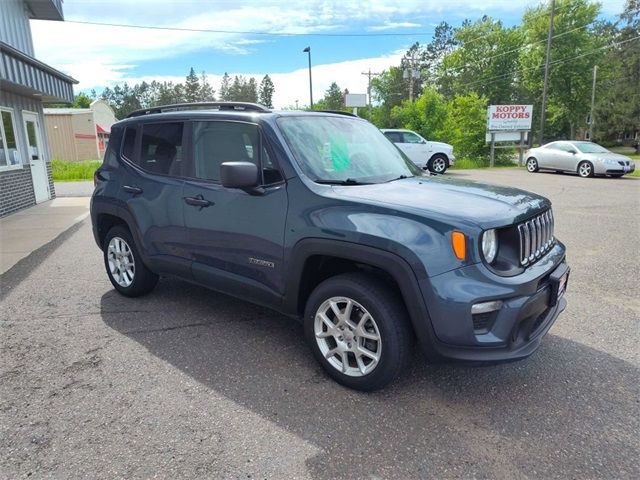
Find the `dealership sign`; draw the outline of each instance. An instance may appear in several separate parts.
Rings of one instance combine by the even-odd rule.
[[[533,105],[491,105],[488,109],[487,130],[492,131],[526,131],[531,130],[531,126],[533,113]]]

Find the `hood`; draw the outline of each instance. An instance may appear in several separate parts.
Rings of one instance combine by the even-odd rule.
[[[438,148],[442,150],[453,150],[453,146],[449,144],[441,142],[434,141],[430,141],[431,145]]]
[[[480,183],[474,181],[436,177],[414,177],[380,184],[356,186],[334,186],[333,190],[340,198],[363,201],[370,204],[392,206],[397,209],[422,214],[427,217],[445,220],[450,219],[449,223],[454,223],[459,220],[478,225],[482,228],[489,228],[503,226],[515,223],[551,206],[550,201],[544,197],[533,193],[513,188]]]
[[[598,153],[588,154],[591,156],[595,158],[602,159],[608,159],[618,161],[622,161],[626,162],[631,160],[630,158],[623,155],[611,152],[608,152],[604,153]]]

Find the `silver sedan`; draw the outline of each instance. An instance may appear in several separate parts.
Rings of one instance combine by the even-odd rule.
[[[532,173],[542,170],[551,170],[576,173],[582,177],[591,177],[595,175],[608,175],[612,177],[620,177],[635,170],[635,163],[628,157],[614,153],[599,145],[588,141],[555,141],[530,150],[526,152],[526,169]]]

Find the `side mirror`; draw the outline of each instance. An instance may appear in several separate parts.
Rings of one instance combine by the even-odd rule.
[[[570,153],[574,155],[576,155],[578,152],[577,151],[572,149],[573,150],[569,150]]]
[[[258,187],[258,168],[254,163],[248,162],[225,162],[220,165],[220,179],[223,186],[227,188],[250,189]]]

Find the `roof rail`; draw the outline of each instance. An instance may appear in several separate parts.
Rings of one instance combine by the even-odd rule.
[[[350,112],[343,111],[337,110],[310,110],[312,111],[324,113],[330,113],[335,114],[342,115],[359,118],[358,116]]]
[[[265,113],[271,112],[271,110],[264,106],[256,103],[242,102],[198,102],[194,103],[185,103],[157,106],[135,111],[129,114],[126,118],[130,118],[163,112],[204,109],[211,109],[235,111],[251,111]]]

